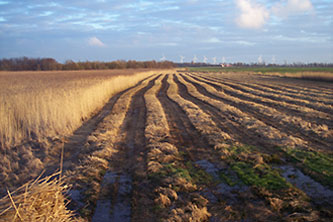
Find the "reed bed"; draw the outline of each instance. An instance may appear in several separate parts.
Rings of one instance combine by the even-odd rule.
[[[81,125],[83,121],[91,116],[94,112],[102,107],[110,97],[118,92],[134,85],[140,80],[152,74],[151,72],[140,72],[135,74],[134,70],[127,71],[73,71],[51,72],[0,72],[0,146],[5,147],[13,146],[21,143],[26,140],[63,135],[68,135]]]

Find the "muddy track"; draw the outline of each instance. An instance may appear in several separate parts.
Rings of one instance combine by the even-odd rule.
[[[329,150],[331,147],[331,145],[320,138],[311,135],[301,131],[296,127],[291,126],[289,125],[287,126],[278,122],[275,121],[261,113],[257,112],[249,107],[245,105],[240,106],[240,105],[236,103],[231,100],[228,100],[212,94],[208,92],[205,88],[197,83],[191,81],[185,76],[184,75],[184,79],[194,85],[200,93],[208,97],[210,97],[214,99],[219,100],[229,105],[233,106],[255,118],[263,122],[267,125],[280,130],[287,133],[288,135],[292,135],[302,139],[308,142],[310,147],[320,149],[325,149]]]
[[[222,130],[226,132],[236,141],[240,142],[244,144],[274,149],[274,145],[268,141],[259,137],[261,136],[254,134],[249,131],[244,130],[244,127],[239,124],[232,115],[230,115],[221,112],[218,108],[195,97],[194,97],[188,93],[186,86],[179,82],[179,81],[175,75],[175,81],[179,88],[179,94],[185,99],[190,101],[199,106],[202,110],[210,115],[214,121]]]
[[[223,90],[224,93],[233,97],[236,97],[242,100],[246,101],[255,102],[259,104],[261,104],[268,107],[271,107],[283,113],[288,113],[289,115],[298,116],[307,121],[315,123],[327,124],[330,128],[333,128],[333,123],[332,123],[326,118],[322,118],[314,115],[310,115],[300,110],[291,107],[283,106],[280,105],[273,102],[266,101],[260,100],[262,99],[256,98],[254,99],[229,90],[225,89],[221,86],[217,84],[212,83],[210,79],[205,77],[201,77],[199,78],[195,76],[191,75],[193,78],[199,81],[202,81],[207,84],[212,86],[213,87],[218,90]],[[207,80],[209,81],[205,81],[205,79]]]
[[[96,221],[96,222],[108,220],[115,221],[131,221],[131,216],[136,213],[132,211],[133,194],[139,189],[138,186],[137,181],[133,180],[133,173],[136,169],[133,167],[139,164],[138,162],[145,162],[145,141],[144,132],[146,117],[146,108],[143,96],[147,90],[148,90],[153,86],[155,81],[158,77],[153,78],[155,79],[150,80],[147,86],[141,89],[132,96],[130,105],[125,117],[123,124],[122,124],[120,133],[122,138],[118,143],[114,145],[117,151],[111,158],[110,163],[110,167],[104,177],[104,181],[109,179],[105,189],[109,189],[112,190],[111,203],[103,201],[103,196],[101,203],[98,201],[92,221]],[[145,165],[145,163],[141,163],[141,165]],[[103,187],[102,189],[102,196],[103,194]]]
[[[141,165],[146,165],[144,162],[146,160],[145,154],[145,138],[144,133],[146,118],[146,108],[145,101],[143,96],[154,84],[157,77],[153,80],[151,80],[147,86],[139,91],[132,97],[132,101],[124,122],[124,130],[126,133],[125,141],[122,145],[123,149],[123,154],[122,160],[118,167],[119,167],[121,171],[126,171],[132,178],[133,174],[133,166],[137,165],[139,161],[143,162]],[[133,190],[131,194],[135,193],[137,189],[140,190],[140,186],[139,181],[133,181],[132,188]],[[129,205],[134,199],[131,198],[127,200]],[[131,212],[131,214],[136,214],[136,212]],[[118,221],[124,221],[123,217],[122,219]],[[130,221],[130,218],[127,219]]]

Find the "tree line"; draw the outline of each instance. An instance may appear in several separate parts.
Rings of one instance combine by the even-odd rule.
[[[128,61],[120,60],[108,62],[91,61],[79,62],[75,62],[71,60],[68,60],[64,63],[58,63],[55,59],[51,58],[37,58],[19,57],[21,58],[0,59],[0,70],[5,71],[36,71],[59,70],[87,70],[110,69],[121,69],[156,68],[166,69],[175,67],[175,63],[168,61],[164,61],[158,62],[154,61],[140,61],[130,60]]]

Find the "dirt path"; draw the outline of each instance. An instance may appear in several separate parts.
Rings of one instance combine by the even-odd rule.
[[[143,97],[144,93],[154,85],[155,79],[150,81],[147,86],[141,89],[132,96],[130,105],[120,131],[121,138],[115,146],[117,153],[112,156],[110,162],[110,166],[106,174],[102,183],[102,191],[96,206],[95,212],[92,221],[100,222],[106,219],[117,222],[118,221],[131,221],[132,211],[132,195],[138,187],[137,181],[133,181],[133,174],[136,169],[135,168],[139,163],[141,161],[145,161],[144,153],[145,145],[145,139],[144,134],[146,115],[146,109],[145,102]],[[105,193],[110,193],[113,195],[109,199],[105,197]],[[103,193],[103,186],[106,191]]]

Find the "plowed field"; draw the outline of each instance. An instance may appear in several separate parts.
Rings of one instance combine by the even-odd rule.
[[[73,187],[70,193],[72,201],[69,206],[91,221],[280,221],[329,221],[333,214],[333,85],[330,83],[256,75],[238,74],[195,73],[179,72],[178,73],[162,74],[157,73],[113,97],[103,110],[99,119],[83,126],[65,147],[64,167],[72,181]]]

